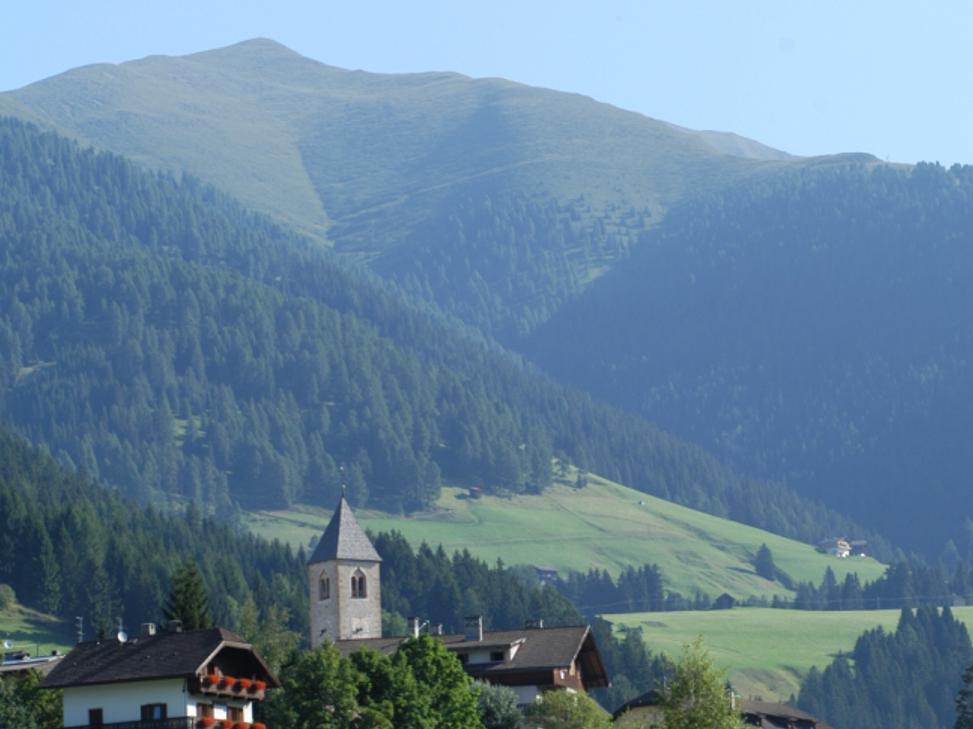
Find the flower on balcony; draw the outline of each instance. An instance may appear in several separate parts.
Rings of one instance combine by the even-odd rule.
[[[219,675],[215,673],[211,673],[206,676],[206,681],[208,685],[213,686],[217,685],[220,679]]]
[[[266,682],[261,680],[257,680],[253,683],[257,691],[264,691],[267,686]]]
[[[233,725],[233,729],[248,729],[250,728],[250,724],[240,721],[241,722],[237,722]]]
[[[198,726],[203,728],[208,729],[216,725],[216,719],[212,717],[203,717],[198,720]]]
[[[222,680],[223,685],[228,689],[232,689],[237,680],[235,677],[229,676],[224,676]]]
[[[251,725],[251,729],[266,729],[266,725],[264,723],[260,722],[256,722]]]
[[[240,690],[249,690],[253,683],[250,678],[240,678],[237,685]]]
[[[224,719],[221,723],[222,729],[233,729],[234,721],[230,719]]]

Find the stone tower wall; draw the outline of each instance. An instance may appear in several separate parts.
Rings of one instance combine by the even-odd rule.
[[[326,639],[330,641],[381,637],[381,596],[380,563],[368,561],[338,560],[308,565],[308,576],[310,607],[311,644],[314,649]],[[365,598],[352,598],[351,577],[359,569],[366,575],[367,593]],[[319,579],[324,572],[330,577],[330,599],[319,600]]]

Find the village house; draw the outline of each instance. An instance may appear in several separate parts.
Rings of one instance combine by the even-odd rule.
[[[828,538],[820,542],[818,546],[818,551],[841,558],[848,558],[852,553],[852,547],[850,542],[844,538]]]
[[[154,624],[145,624],[140,635],[130,639],[121,632],[116,638],[78,643],[42,681],[43,687],[63,689],[63,724],[66,729],[203,729],[228,726],[234,729],[262,729],[262,725],[253,721],[253,703],[263,700],[267,689],[281,686],[279,682],[250,644],[224,628],[182,631],[178,621],[171,621],[166,630],[159,632]]]
[[[311,645],[316,646],[328,638],[345,656],[366,647],[390,655],[405,639],[419,636],[421,623],[417,618],[409,618],[410,636],[383,637],[381,631],[381,558],[355,518],[346,500],[342,497],[308,564],[310,599]],[[539,620],[515,630],[485,631],[481,615],[467,618],[463,634],[444,634],[436,627],[430,632],[459,658],[469,675],[491,683],[509,686],[515,691],[521,704],[531,703],[544,691],[559,688],[580,692],[610,684],[589,626],[545,628]]]
[[[805,712],[787,704],[747,700],[739,700],[729,695],[727,701],[732,701],[738,711],[745,726],[761,727],[763,729],[833,729],[830,725]],[[662,695],[659,691],[652,690],[628,702],[616,710],[613,715],[614,725],[620,729],[642,729],[646,727],[663,726]]]

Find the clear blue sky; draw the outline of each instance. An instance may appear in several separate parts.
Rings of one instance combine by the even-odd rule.
[[[123,61],[152,54],[176,55],[218,47],[256,36],[271,37],[305,55],[336,66],[387,72],[454,70],[473,76],[494,76],[589,95],[606,102],[689,127],[733,131],[800,155],[861,150],[899,161],[973,162],[973,3],[956,1],[790,0],[542,1],[326,0],[255,2],[247,0],[85,0],[13,0],[5,4],[0,39],[0,89],[12,89],[82,64]]]

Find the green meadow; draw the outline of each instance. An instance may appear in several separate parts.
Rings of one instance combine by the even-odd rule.
[[[452,551],[466,549],[489,561],[550,566],[562,571],[598,568],[616,574],[628,566],[656,563],[663,570],[666,586],[690,597],[699,589],[714,597],[725,591],[738,598],[792,594],[781,585],[757,576],[751,562],[761,543],[769,545],[777,565],[796,580],[819,582],[830,565],[840,581],[848,571],[855,571],[863,581],[875,579],[884,572],[883,564],[868,558],[841,560],[818,553],[813,547],[745,525],[698,512],[589,474],[586,488],[573,487],[574,473],[570,473],[542,495],[501,497],[488,495],[470,500],[465,489],[445,488],[434,510],[405,516],[366,510],[357,512],[362,525],[375,532],[398,530],[415,546],[425,542]],[[254,512],[247,515],[248,524],[255,533],[305,547],[321,534],[331,514],[326,510],[300,506],[287,511]]]
[[[14,648],[26,650],[35,655],[48,654],[54,650],[68,651],[74,642],[69,627],[56,618],[19,605],[0,611],[0,644],[7,639],[12,642]]]
[[[640,629],[647,646],[653,651],[676,657],[684,644],[700,636],[717,665],[728,671],[728,677],[736,690],[746,697],[761,697],[766,700],[785,699],[798,692],[801,679],[813,665],[823,669],[839,652],[851,652],[858,636],[866,630],[881,626],[887,630],[894,630],[899,618],[899,610],[861,611],[808,611],[762,608],[737,608],[733,610],[605,615],[618,631]],[[973,629],[973,607],[953,608],[954,615]]]

